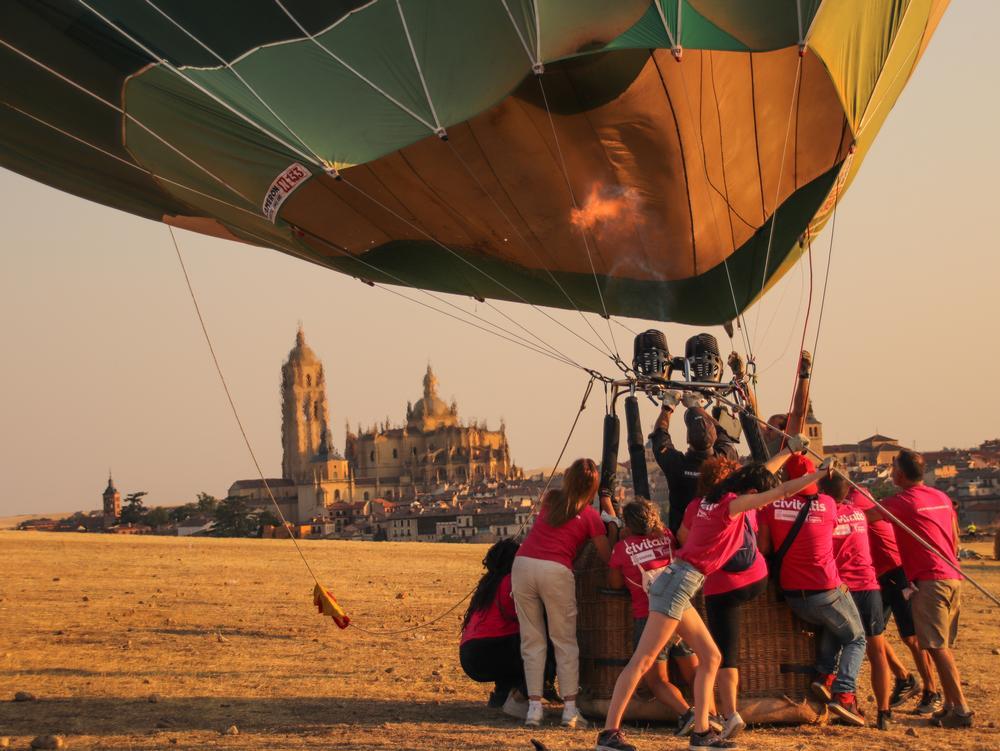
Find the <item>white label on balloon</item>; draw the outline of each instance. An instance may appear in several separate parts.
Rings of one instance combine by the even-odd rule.
[[[280,208],[289,195],[305,182],[311,175],[310,170],[298,163],[293,163],[275,178],[264,197],[262,208],[262,212],[267,219],[273,223],[275,222]]]

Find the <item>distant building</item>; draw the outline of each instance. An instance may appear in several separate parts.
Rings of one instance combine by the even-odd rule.
[[[512,462],[504,424],[495,432],[483,424],[463,424],[459,421],[457,403],[447,404],[437,395],[438,382],[429,364],[423,380],[423,396],[414,404],[408,402],[405,425],[395,426],[386,423],[355,434],[348,429],[345,452],[351,466],[356,500],[413,498],[420,494],[452,486],[497,483],[520,478],[522,473]]]
[[[104,528],[109,528],[119,523],[121,515],[121,497],[119,492],[114,485],[110,470],[109,471],[108,484],[102,495],[102,505],[103,513],[102,520]]]
[[[344,457],[334,447],[329,426],[329,406],[323,364],[306,342],[301,326],[282,369],[282,478],[237,480],[229,487],[229,496],[244,499],[250,506],[275,512],[272,497],[287,521],[295,526],[292,531],[277,529],[271,533],[319,536],[343,533],[346,527],[361,524],[366,530],[374,524],[366,519],[379,515],[369,506],[363,515],[347,505],[366,502],[410,500],[437,492],[454,500],[460,487],[465,493],[476,488],[495,488],[508,481],[521,478],[523,473],[512,462],[504,425],[494,432],[484,424],[461,424],[456,403],[446,405],[437,394],[437,380],[429,365],[424,378],[422,399],[407,405],[404,425],[384,424],[353,433],[348,426]],[[416,526],[408,536],[399,524],[395,534],[413,540],[416,536]],[[419,536],[427,538],[426,520]],[[384,517],[388,508],[381,506],[378,512]]]

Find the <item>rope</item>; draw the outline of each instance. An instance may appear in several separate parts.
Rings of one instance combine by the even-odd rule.
[[[370,280],[361,280],[371,286],[380,288],[435,311],[516,344],[542,355],[570,366],[579,368],[591,374],[592,370],[581,365],[561,354],[557,355],[537,347],[522,337],[475,313],[468,311],[440,296],[419,287],[387,271],[373,265],[354,255],[344,248],[301,227],[295,227],[299,232],[352,260],[380,274],[387,276],[395,282],[419,292],[466,315],[470,316],[515,338],[511,339],[489,329],[485,329],[471,322],[410,297]]]
[[[908,534],[923,547],[966,579],[982,593],[996,604],[1000,606],[1000,599],[981,584],[958,565],[954,563],[915,531],[887,509],[866,490],[853,481],[847,474],[837,467],[832,468],[848,482],[847,483],[870,499],[874,505],[888,520]],[[716,398],[733,408],[748,415],[762,426],[767,427],[782,434],[784,440],[793,437],[785,431],[771,426],[750,410],[743,406],[729,400],[718,397]],[[815,458],[822,461],[824,457],[810,447],[805,450]]]
[[[537,507],[548,491],[559,465],[562,460],[591,394],[596,379],[592,376],[588,382],[583,395],[580,406],[575,416],[563,445],[542,490],[536,499],[528,516],[523,520],[516,533],[510,537],[518,538],[535,515]],[[391,630],[376,630],[360,628],[353,621],[351,625],[366,634],[376,636],[389,636],[410,633],[437,623],[451,613],[474,594],[476,586],[460,599],[439,615],[429,620],[407,628]]]
[[[300,150],[234,107],[205,87],[190,78],[165,59],[96,9],[85,0],[76,0],[79,4],[99,18],[109,27],[167,69],[262,134],[270,138],[286,149],[317,166],[323,166],[323,162]]]
[[[812,306],[814,285],[813,272],[812,245],[811,239],[808,242],[808,248],[809,290],[805,316],[800,346],[800,353],[804,349]],[[793,379],[793,386],[788,409],[787,408],[786,415],[790,415],[794,406],[795,396],[795,388],[799,375],[799,368],[800,362],[798,357],[794,363],[795,375]],[[809,389],[811,382],[811,378],[806,381],[805,390],[805,399],[806,405],[808,405],[809,395]],[[783,437],[779,450],[785,446],[785,440]]]
[[[429,232],[400,214],[380,200],[350,180],[345,176],[341,175],[339,181],[347,185],[394,217],[425,237],[430,241],[511,295],[519,301],[533,308],[549,319],[555,321],[552,315],[537,305],[533,304],[518,293],[469,260],[435,237]],[[557,350],[553,350],[558,354],[570,359]],[[356,260],[360,259],[352,255]]]
[[[233,415],[247,449],[267,494],[284,528],[288,530],[288,523],[267,482],[247,434],[220,364],[210,335],[203,316],[172,226],[167,226],[182,273],[215,368],[225,393]],[[323,587],[295,537],[290,533],[289,537],[313,580],[318,586]]]
[[[770,226],[759,296],[763,296],[768,276],[768,270],[778,211],[778,201],[784,168],[788,142],[791,129],[792,118],[798,98],[798,92],[804,58],[800,55],[797,60],[795,77],[793,83],[791,100],[786,125],[786,129],[773,203],[773,210],[770,220]],[[758,306],[754,327],[754,336],[755,340],[758,331],[760,315],[760,306]]]
[[[839,194],[840,182],[838,177],[835,190],[834,204],[831,222],[831,230],[829,247],[819,314],[815,339],[812,353],[813,357],[813,368],[815,368],[816,357],[823,321],[832,261],[835,246],[834,243],[836,224],[837,212],[839,205]]]
[[[722,243],[722,236],[713,198],[711,193],[712,187],[707,165],[707,150],[704,143],[704,133],[699,120],[697,129],[695,125],[694,111],[683,63],[679,59],[680,75],[692,131],[698,134],[697,144],[700,152],[705,180],[705,188],[711,212],[717,242],[721,249]],[[734,307],[734,313],[744,342],[745,354],[749,362],[754,360],[753,349],[745,323],[745,319],[740,310],[736,297],[727,257],[723,261],[724,268]],[[721,160],[723,167],[723,182],[725,190],[724,197],[727,207],[727,211],[731,212],[732,208],[728,193],[728,186],[725,179],[725,161],[723,153]],[[731,240],[735,252],[735,237],[731,228]],[[720,122],[720,150],[721,148],[721,120]],[[742,320],[743,325],[739,325]]]
[[[579,207],[572,186],[564,156],[561,147],[554,121],[541,75],[535,75],[537,80],[553,137],[560,165],[570,198],[573,209],[578,211]],[[617,360],[616,364],[621,362],[621,358],[614,335],[601,286],[596,271],[591,252],[586,229],[580,227],[580,234],[585,248],[604,317],[607,323],[609,334]],[[537,0],[536,1],[536,14],[537,12]]]
[[[456,158],[466,171],[472,178],[503,217],[520,240],[523,246],[533,254],[551,280],[581,317],[584,322],[605,347],[607,352],[602,351],[595,344],[560,322],[556,322],[579,339],[595,349],[603,355],[610,355],[611,351],[607,344],[563,286],[549,269],[539,254],[495,198],[486,188],[478,177],[455,147],[450,140],[446,142]]]
[[[6,48],[74,88],[117,112],[127,119],[135,124],[180,157],[200,170],[249,204],[253,205],[249,198],[238,190],[176,147],[121,107],[106,99],[67,76],[28,54],[4,39],[0,38],[0,45]]]

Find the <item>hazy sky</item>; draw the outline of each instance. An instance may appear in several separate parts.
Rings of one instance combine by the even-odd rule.
[[[151,503],[185,503],[201,490],[221,496],[233,480],[255,476],[209,357],[165,227],[73,197],[1,170],[3,245],[0,255],[0,319],[3,323],[3,363],[0,367],[0,514],[97,508],[109,465],[121,492],[148,490]],[[878,430],[923,449],[972,444],[1000,435],[1000,392],[990,382],[1000,368],[997,325],[1000,272],[996,236],[1000,68],[995,61],[993,31],[1000,26],[1000,3],[954,2],[838,212],[834,260],[813,388],[814,402],[829,442],[851,442]],[[177,232],[205,317],[252,443],[268,475],[280,474],[280,369],[301,319],[309,342],[326,365],[334,433],[342,448],[344,422],[402,421],[407,399],[418,399],[425,365],[433,363],[444,399],[457,398],[462,417],[506,421],[515,462],[530,468],[551,464],[566,435],[587,378],[579,372],[359,282],[268,250]],[[763,302],[755,347],[763,378],[759,391],[764,413],[786,409],[804,309],[805,265],[800,263]],[[591,349],[529,308],[500,304],[504,311],[583,362],[606,368]],[[599,455],[603,394],[595,392],[567,456]],[[818,296],[829,245],[829,226],[814,247]],[[696,329],[663,325],[675,351]],[[588,331],[575,313],[553,314],[582,333]],[[493,319],[495,313],[465,298],[456,303]],[[632,335],[615,326],[619,349],[630,351]],[[647,403],[646,428],[656,413]],[[746,314],[752,328],[759,311]],[[636,331],[648,324],[629,320]]]

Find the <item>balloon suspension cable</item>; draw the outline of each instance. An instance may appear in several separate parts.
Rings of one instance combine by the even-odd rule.
[[[799,90],[802,77],[803,65],[803,57],[798,55],[792,89],[783,145],[781,153],[780,165],[777,177],[765,256],[758,302],[754,326],[753,339],[757,340],[759,330],[761,302],[767,283],[771,254],[777,221],[779,199],[793,117],[799,97]]]
[[[289,531],[289,524],[274,496],[271,488],[265,477],[248,436],[216,353],[214,345],[206,324],[203,315],[172,226],[168,225],[168,229],[179,264],[203,334],[211,356],[215,369],[227,398],[231,410],[249,454],[267,494],[284,528]],[[316,585],[322,587],[320,581],[293,534],[288,534],[290,539]]]
[[[551,110],[543,81],[543,74],[536,74],[536,78],[544,105],[558,158],[573,210],[579,211],[579,206],[575,195],[553,116]],[[617,345],[602,288],[597,273],[590,247],[587,230],[581,226],[580,234],[592,274],[596,291],[607,326],[614,353],[613,359],[621,368],[621,357]]]
[[[557,458],[541,491],[533,503],[530,511],[511,538],[518,538],[535,515],[538,507],[550,488],[559,466],[563,458],[592,392],[595,381],[600,379],[592,376],[586,386],[577,412]],[[474,594],[477,587],[473,587],[469,592],[443,612],[429,620],[404,629],[384,630],[365,629],[352,623],[353,627],[366,634],[374,636],[390,636],[413,632],[430,626],[438,622],[453,612]]]
[[[896,526],[905,532],[920,544],[925,549],[973,584],[979,591],[996,604],[1000,606],[1000,598],[987,589],[968,573],[963,570],[918,533],[893,514],[866,489],[860,486],[838,467],[834,466],[833,470],[842,477],[853,488],[867,497],[882,514]],[[763,427],[782,434],[784,440],[791,438],[790,434],[768,423],[745,407],[722,397],[716,396],[717,400],[750,416]],[[806,447],[806,451],[821,462],[825,458],[810,447]]]
[[[448,146],[457,160],[508,224],[523,246],[532,253],[548,277],[574,309],[596,337],[607,347],[606,343],[575,301],[547,266],[541,255],[529,241],[507,212],[483,183],[452,142],[448,142]],[[564,324],[553,318],[555,322],[588,345],[594,348],[603,355],[610,355],[610,349],[603,351],[592,342]],[[624,324],[614,321],[625,328]]]

